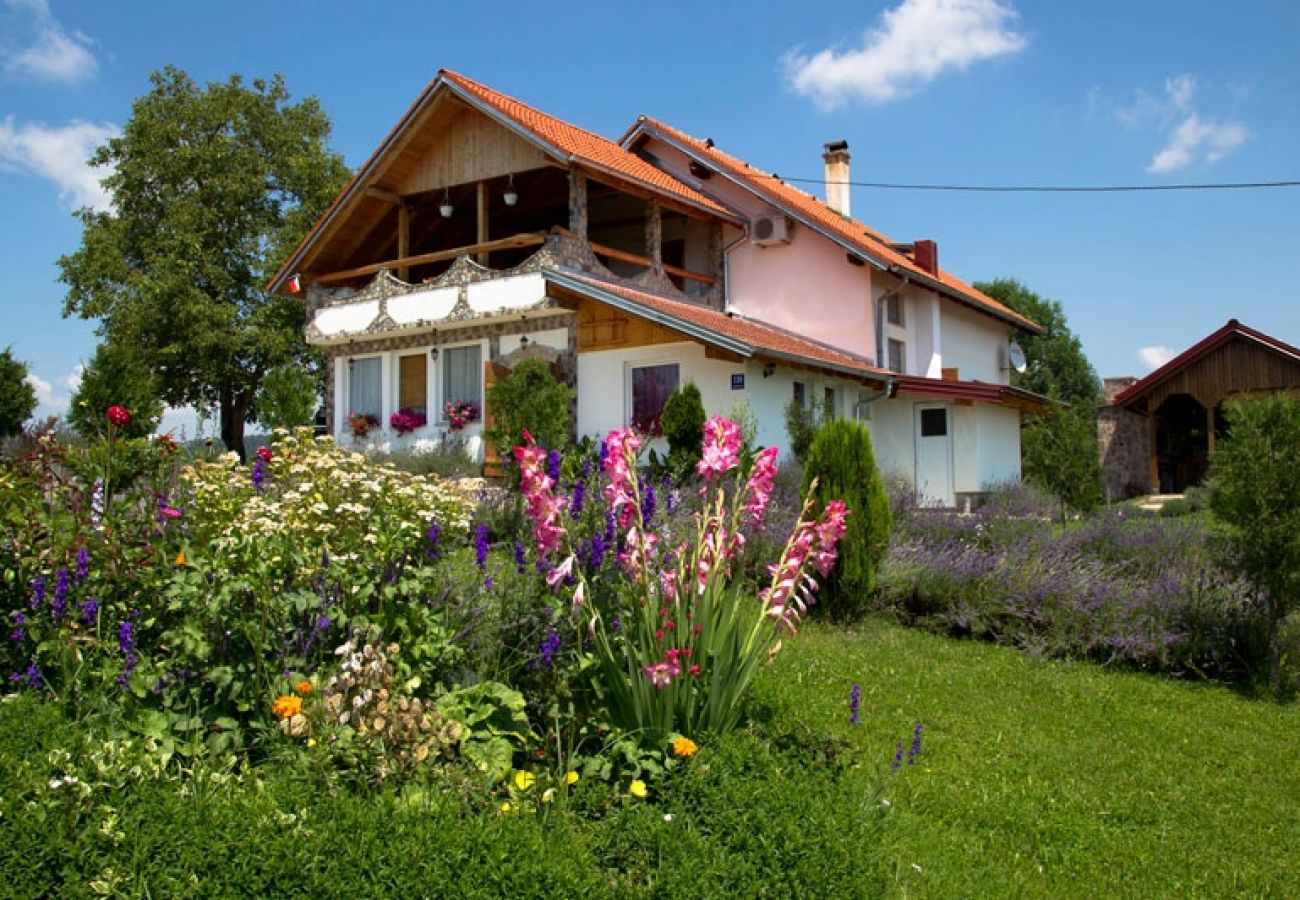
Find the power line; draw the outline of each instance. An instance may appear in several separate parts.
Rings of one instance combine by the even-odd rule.
[[[1151,185],[1069,186],[1019,185],[1005,186],[983,185],[963,185],[849,181],[828,183],[878,189],[993,193],[1103,193],[1259,189],[1300,187],[1300,181],[1284,181]],[[826,184],[824,179],[783,177],[773,174],[767,177],[791,183]]]

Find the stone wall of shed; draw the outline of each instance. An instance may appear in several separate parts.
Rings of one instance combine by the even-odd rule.
[[[1150,492],[1150,444],[1149,425],[1146,417],[1112,404],[1114,397],[1138,379],[1131,377],[1105,378],[1105,404],[1098,413],[1098,441],[1101,458],[1104,497],[1108,502]]]

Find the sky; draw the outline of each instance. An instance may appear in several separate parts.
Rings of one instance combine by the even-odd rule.
[[[44,415],[63,412],[96,341],[94,323],[63,318],[57,258],[78,248],[82,230],[72,211],[109,202],[86,158],[129,119],[133,100],[148,91],[149,72],[172,63],[202,82],[282,73],[294,97],[315,95],[335,125],[330,145],[354,168],[365,159],[440,67],[451,68],[564,119],[615,139],[643,112],[717,143],[720,148],[821,195],[822,143],[848,140],[854,181],[971,185],[1160,185],[1300,180],[1300,2],[1276,0],[1057,3],[1044,0],[886,0],[882,2],[688,2],[571,4],[290,0],[197,4],[135,0],[129,3],[0,0],[0,343],[29,364]],[[854,187],[852,214],[896,240],[935,239],[942,266],[967,281],[1012,277],[1059,303],[1099,375],[1144,374],[1233,318],[1300,345],[1300,294],[1293,268],[1300,259],[1300,188],[1091,194],[1011,194],[923,192]],[[170,412],[165,425],[194,428],[193,416]]]

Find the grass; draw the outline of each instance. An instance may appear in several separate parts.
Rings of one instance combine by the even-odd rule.
[[[1300,895],[1299,708],[1248,699],[1223,688],[1067,663],[1034,661],[1008,648],[958,641],[871,620],[853,631],[810,626],[755,683],[753,726],[703,748],[692,762],[655,786],[650,803],[583,781],[569,803],[504,816],[491,804],[468,805],[448,791],[321,794],[293,772],[269,766],[237,785],[136,781],[77,807],[48,802],[49,750],[92,740],[49,706],[24,700],[0,704],[0,896],[88,895],[113,879],[121,896],[328,896],[417,895],[606,897],[1143,896]],[[917,720],[925,725],[919,762],[889,776],[888,763]],[[847,699],[852,683],[862,684],[861,725],[848,724]],[[105,832],[106,802],[117,820]],[[881,829],[881,792],[890,804]]]

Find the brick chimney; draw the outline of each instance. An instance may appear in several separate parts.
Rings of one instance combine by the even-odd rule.
[[[913,259],[917,266],[934,276],[938,277],[939,269],[937,243],[931,239],[915,240],[913,247]]]
[[[846,217],[850,216],[850,157],[846,139],[825,144],[823,158],[825,166],[825,186],[826,204],[832,209]]]

